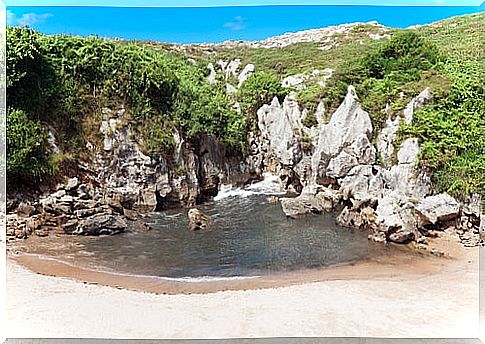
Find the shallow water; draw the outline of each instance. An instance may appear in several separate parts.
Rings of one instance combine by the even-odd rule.
[[[93,237],[78,237],[74,239],[83,248],[77,253],[89,258],[90,265],[107,270],[130,274],[155,276],[168,278],[203,277],[215,278],[224,277],[267,275],[276,272],[286,272],[300,269],[315,268],[353,262],[374,257],[385,253],[389,249],[382,245],[376,244],[367,240],[367,233],[348,229],[337,226],[332,215],[310,216],[295,220],[287,219],[281,209],[280,203],[272,204],[267,199],[269,194],[277,194],[281,191],[274,179],[268,177],[262,182],[239,189],[224,188],[215,201],[200,208],[215,220],[210,230],[193,232],[188,229],[186,210],[168,211],[151,215],[146,221],[154,228],[150,231],[141,233],[126,233],[121,235]]]

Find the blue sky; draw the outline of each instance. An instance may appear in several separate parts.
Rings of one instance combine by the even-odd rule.
[[[27,25],[35,29],[48,34],[65,33],[85,36],[93,34],[105,37],[116,37],[128,39],[153,40],[180,43],[209,42],[218,42],[230,39],[240,40],[256,40],[288,32],[358,21],[367,21],[376,20],[384,25],[394,27],[407,27],[411,25],[424,24],[452,16],[483,11],[484,7],[470,6],[434,6],[418,7],[374,6],[244,6],[172,8],[82,7],[43,6],[39,7],[21,6],[8,6],[7,11],[7,24],[12,25]],[[195,3],[195,0],[182,0],[178,4]],[[224,4],[235,4],[235,0],[224,0]],[[436,0],[418,1],[422,5]],[[148,0],[140,0],[137,5]],[[16,0],[16,5],[21,1],[27,0]],[[49,3],[61,3],[53,0]],[[406,0],[418,4],[415,0]],[[445,3],[450,0],[439,0]],[[98,5],[103,2],[97,0]],[[152,4],[158,0],[151,0]],[[171,3],[167,0],[165,4]]]

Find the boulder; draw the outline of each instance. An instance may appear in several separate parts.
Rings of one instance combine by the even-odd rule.
[[[67,191],[71,191],[75,189],[79,186],[79,181],[77,177],[73,177],[73,178],[68,179],[68,181],[64,188]]]
[[[388,241],[399,243],[406,243],[413,240],[418,237],[417,230],[417,224],[413,214],[413,210],[414,206],[409,200],[398,193],[394,192],[387,195],[380,199],[379,200],[376,210],[376,224],[379,228],[379,231],[385,233]]]
[[[193,231],[198,230],[202,230],[206,229],[210,225],[212,221],[208,215],[204,214],[201,210],[194,208],[193,208],[188,211],[189,229]]]
[[[20,216],[24,217],[28,217],[32,215],[35,211],[35,207],[30,204],[26,202],[22,202],[18,205],[17,210],[17,214]]]
[[[76,229],[72,232],[73,234],[88,235],[110,235],[120,233],[126,229],[127,225],[126,221],[122,217],[118,215],[101,214],[97,214],[82,220],[79,222]]]
[[[459,216],[460,210],[460,205],[454,198],[447,194],[445,193],[432,196],[426,197],[417,204],[416,209],[420,217],[421,223],[423,225],[430,224],[434,225],[438,223],[455,219]]]
[[[298,197],[292,198],[280,198],[280,201],[283,211],[287,217],[294,218],[309,214],[319,214],[325,211],[330,212],[338,205],[342,197],[339,191],[328,188],[318,185],[308,185],[303,188],[302,192]]]

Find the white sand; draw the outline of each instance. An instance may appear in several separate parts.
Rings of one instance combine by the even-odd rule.
[[[424,337],[478,337],[478,249],[474,249],[467,261],[461,261],[461,265],[432,275],[400,277],[372,280],[329,281],[272,289],[241,291],[227,291],[210,294],[186,295],[157,295],[86,284],[67,279],[37,275],[8,260],[7,269],[7,337],[68,337],[163,338],[273,337],[302,336]]]

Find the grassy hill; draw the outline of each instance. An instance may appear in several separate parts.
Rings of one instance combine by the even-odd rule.
[[[289,75],[310,73],[314,70],[333,69],[332,75],[323,88],[309,77],[305,89],[298,91],[297,98],[301,105],[311,110],[321,101],[325,104],[328,114],[339,105],[349,84],[355,85],[364,108],[370,113],[376,128],[380,128],[388,115],[383,111],[388,103],[394,115],[404,108],[408,101],[426,87],[432,87],[435,98],[434,103],[417,112],[413,126],[401,128],[400,138],[418,136],[422,143],[421,165],[433,171],[437,191],[448,191],[463,198],[473,192],[485,193],[485,113],[483,77],[483,46],[480,42],[484,13],[447,19],[430,25],[405,30],[391,29],[374,24],[359,24],[346,26],[345,30],[314,30],[305,34],[319,36],[317,41],[305,41],[305,35],[280,37],[261,42],[179,46],[150,42],[134,42],[114,41],[95,37],[47,36],[25,28],[7,28],[7,32],[8,176],[20,182],[34,178],[47,178],[58,173],[65,161],[84,157],[86,141],[100,140],[98,131],[102,108],[124,106],[127,110],[126,120],[132,121],[138,132],[144,149],[152,155],[169,155],[174,146],[172,133],[176,130],[187,140],[196,142],[199,134],[215,135],[234,154],[245,155],[247,134],[255,128],[255,110],[275,96],[284,97],[290,90],[281,88],[281,80]],[[235,59],[255,65],[256,71],[234,95],[227,95],[225,81],[221,79],[211,86],[207,82],[207,63]],[[51,154],[47,140],[47,126],[55,131],[62,145],[60,154]],[[233,108],[234,100],[241,104],[242,113]],[[295,40],[294,44],[279,44],[286,39]],[[310,116],[305,125],[316,125]]]

